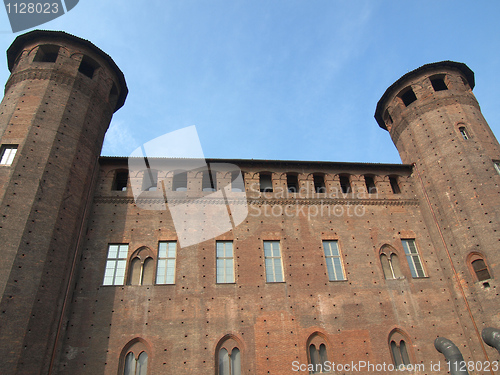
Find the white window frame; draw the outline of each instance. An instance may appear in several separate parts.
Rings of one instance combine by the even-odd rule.
[[[284,276],[282,260],[280,245],[280,241],[264,241],[265,270],[266,272],[266,282],[284,282]],[[281,279],[279,279],[277,272],[278,267],[281,271]],[[265,250],[269,249],[270,252]]]
[[[422,262],[414,239],[401,239],[406,256],[410,269],[413,278],[421,278],[426,277],[425,271]],[[417,269],[420,268],[420,271]]]
[[[323,247],[325,258],[325,260],[329,281],[346,281],[345,273],[341,256],[340,250],[338,244],[338,240],[323,240]]]
[[[176,261],[177,245],[177,241],[160,241],[158,247],[157,269],[156,280],[156,284],[166,285],[170,284],[175,284],[176,270]]]
[[[120,285],[124,285],[126,268],[128,253],[128,244],[109,244],[106,265],[103,282],[103,286]]]
[[[18,145],[2,145],[1,149],[0,158],[0,165],[10,166],[12,164],[18,149]]]
[[[235,283],[234,256],[233,241],[216,241],[216,282],[220,284],[229,283]],[[227,272],[229,269],[231,273]]]

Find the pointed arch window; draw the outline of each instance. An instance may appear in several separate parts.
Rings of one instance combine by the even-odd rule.
[[[132,256],[129,268],[129,272],[128,285],[152,285],[154,281],[154,264],[153,253],[147,248],[143,248],[136,251]]]
[[[327,343],[325,338],[322,334],[314,333],[308,340],[307,345],[309,369],[311,374],[326,373],[329,368],[328,356],[327,351]]]
[[[228,337],[220,344],[218,346],[216,362],[217,366],[217,375],[241,375],[241,361],[242,357],[239,343],[233,337]]]
[[[142,338],[136,338],[127,344],[123,350],[120,356],[119,370],[118,373],[120,375],[148,375],[148,350],[149,348]]]
[[[382,267],[385,279],[399,279],[404,278],[400,268],[399,258],[396,252],[392,247],[388,246],[384,246],[380,254],[380,260]]]
[[[390,350],[394,365],[397,369],[401,369],[410,365],[411,363],[410,354],[410,350],[411,346],[408,340],[403,333],[396,329],[389,337],[389,344]]]

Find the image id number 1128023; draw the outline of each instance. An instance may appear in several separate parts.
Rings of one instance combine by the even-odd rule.
[[[42,14],[42,13],[46,14],[59,13],[59,4],[56,2],[52,3],[48,2],[44,3],[43,2],[31,3],[32,2],[24,3],[25,2],[20,3],[14,2],[15,3],[6,2],[5,5],[8,13],[23,14],[31,14],[35,13]]]
[[[448,371],[454,373],[452,372],[463,371],[468,370],[469,372],[484,371],[498,371],[499,367],[499,362],[492,362],[484,361],[486,362],[476,361],[467,361],[469,362],[462,361],[459,362],[447,362],[448,367]]]

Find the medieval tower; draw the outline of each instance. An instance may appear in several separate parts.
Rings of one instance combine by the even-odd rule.
[[[72,292],[71,283],[86,214],[93,191],[103,139],[114,111],[122,106],[127,95],[127,89],[123,75],[111,58],[89,42],[62,32],[34,31],[17,38],[8,51],[8,64],[11,74],[5,89],[5,97],[1,104],[0,127],[2,151],[5,165],[0,166],[0,229],[0,240],[2,251],[0,270],[1,311],[0,318],[1,336],[0,351],[5,373],[41,374],[49,372],[63,321],[62,311]]]
[[[214,375],[324,373],[389,373],[401,366],[415,375],[447,374],[448,367],[432,343],[439,336],[454,341],[464,358],[484,367],[471,369],[469,375],[498,374],[498,353],[480,338],[484,327],[500,328],[498,306],[499,244],[500,147],[483,116],[473,94],[474,74],[465,64],[447,61],[425,65],[407,74],[390,86],[377,105],[375,117],[380,127],[388,131],[404,164],[353,163],[273,160],[206,159],[212,169],[193,168],[178,174],[158,169],[131,170],[126,157],[100,157],[101,146],[113,113],[123,105],[128,92],[123,74],[110,57],[88,41],[62,32],[34,31],[18,37],[7,52],[10,75],[0,109],[0,357],[2,374],[91,374],[124,375],[193,374]],[[182,248],[165,192],[179,204],[193,197],[209,199],[188,203],[185,216],[202,207],[219,204],[213,193],[225,189],[245,194],[248,216],[230,231]],[[233,172],[214,167],[220,162],[236,166],[244,179],[236,186]],[[208,217],[189,230],[201,231],[218,217]],[[131,184],[143,187],[140,196],[135,198]],[[160,202],[162,209],[144,209]],[[428,367],[441,362],[440,372]]]

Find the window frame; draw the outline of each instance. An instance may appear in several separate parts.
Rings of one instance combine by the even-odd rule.
[[[265,269],[266,283],[281,283],[285,282],[285,277],[284,273],[283,260],[281,249],[281,245],[279,240],[263,240],[264,260],[264,265]],[[276,267],[276,262],[279,258],[279,265],[281,268],[281,272],[282,280],[277,280]],[[266,244],[271,245],[271,256],[266,255]],[[274,256],[274,245],[278,245],[279,256]],[[272,267],[272,274],[268,272],[268,259]],[[273,280],[268,279],[268,275],[273,275]]]
[[[401,239],[401,240],[411,274],[413,279],[420,278],[426,278],[427,276],[420,254],[418,250],[418,247],[414,238]],[[422,275],[418,275],[417,268],[415,265],[415,259],[417,259],[420,266],[421,272],[422,270]],[[407,244],[412,244],[415,251],[414,253],[412,252],[410,246]]]
[[[0,166],[11,166],[13,163],[16,155],[18,151],[19,145],[15,144],[2,144],[0,150]],[[5,155],[8,154],[7,156]]]
[[[338,240],[323,240],[322,243],[323,248],[323,252],[325,259],[325,266],[327,270],[327,274],[329,279],[329,281],[333,282],[338,281],[345,281],[347,280],[345,271],[342,259],[342,256],[338,242]],[[340,266],[341,274],[342,279],[337,277],[337,268],[334,259],[337,259]],[[331,246],[334,242],[337,255],[333,254],[332,248]],[[329,260],[332,262],[331,267],[334,274],[333,276],[330,272],[329,265]],[[330,250],[330,254],[331,255],[327,254],[327,249],[325,244],[328,244],[328,250]]]
[[[500,160],[492,160],[494,168],[498,174],[499,176],[500,174]]]
[[[234,254],[234,250],[233,241],[216,241],[216,284],[234,284],[236,279],[235,270]],[[232,272],[232,280],[227,282],[227,267],[226,262],[230,260]],[[222,261],[223,265],[222,269],[223,271],[223,281],[219,280],[219,261]],[[231,257],[226,256],[226,245],[231,243]],[[219,256],[219,245],[223,246],[224,256]]]
[[[175,285],[176,278],[177,256],[177,249],[178,251],[177,241],[158,241],[157,265],[156,266],[155,285]],[[171,279],[167,278],[169,277],[168,271],[170,263],[173,263],[173,275],[170,275]],[[166,252],[164,257],[160,256],[162,251],[161,247],[164,243],[168,246],[164,249]],[[169,251],[174,250],[174,256],[169,256]],[[173,249],[169,249],[170,245],[174,245],[176,247]],[[160,275],[164,275],[163,280],[159,280]],[[159,270],[164,269],[164,273]],[[173,280],[170,283],[169,280]],[[164,266],[162,265],[164,261]]]
[[[121,286],[125,285],[125,280],[127,273],[127,264],[128,256],[129,244],[123,244],[113,243],[108,245],[108,251],[106,260],[103,280],[102,285],[105,286]],[[110,257],[111,253],[111,248],[117,245],[116,257]],[[118,269],[123,270],[123,275],[117,275]],[[106,280],[107,277],[111,277],[112,279],[111,283],[107,283]],[[108,274],[108,270],[112,270],[112,276]],[[119,268],[118,265],[123,265],[123,268]],[[110,266],[114,261],[114,264],[111,268]],[[116,282],[120,280],[121,277],[121,283]],[[124,249],[120,250],[122,246]]]

